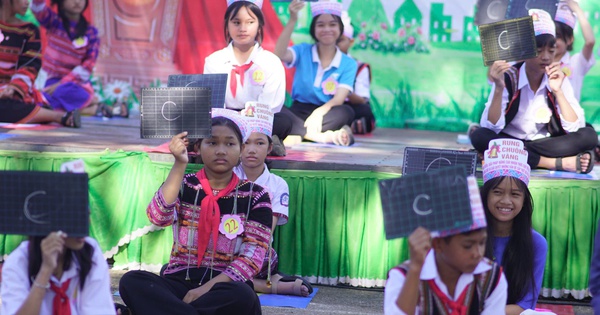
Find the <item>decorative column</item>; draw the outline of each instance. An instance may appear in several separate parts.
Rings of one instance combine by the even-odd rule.
[[[140,86],[147,86],[157,78],[166,83],[168,75],[180,73],[173,61],[181,3],[181,0],[97,0],[89,2],[92,6],[92,19],[94,24],[98,29],[101,42],[98,61],[96,67],[95,75],[101,78],[104,83],[120,80],[130,83],[137,93]]]

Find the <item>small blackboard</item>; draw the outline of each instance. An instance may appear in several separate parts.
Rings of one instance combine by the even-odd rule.
[[[227,85],[228,74],[191,74],[187,75],[169,75],[167,85],[169,87],[203,87],[211,89],[211,101],[212,107],[225,108],[225,101]]]
[[[88,175],[83,173],[34,172],[30,171],[0,171],[0,234],[12,234],[36,236],[44,236],[52,232],[60,230],[74,237],[83,237],[89,235]]]
[[[414,147],[406,147],[404,153],[404,159],[402,171],[402,175],[409,175],[417,173],[426,172],[442,168],[459,165],[463,166],[469,175],[474,175],[476,170],[477,156],[475,152],[452,150],[435,149]]]
[[[521,61],[526,59],[535,58],[537,55],[537,48],[533,23],[533,19],[529,16],[526,17],[503,21],[479,26],[480,40],[484,63],[488,67],[498,60],[515,61]]]
[[[558,8],[559,0],[510,0],[508,6],[506,13],[506,19],[514,19],[529,16],[529,9],[540,9],[545,11],[549,13],[553,20],[555,16]]]
[[[479,25],[488,24],[501,21],[505,19],[505,17],[509,2],[509,0],[478,0],[476,6],[476,12],[474,21],[475,25]]]
[[[170,138],[184,131],[188,131],[188,138],[198,139],[210,136],[211,132],[211,91],[209,88],[187,87],[175,87],[171,88],[142,88],[141,99],[141,138]]]
[[[466,171],[463,166],[454,166],[429,172],[409,175],[404,175],[400,178],[379,181],[379,185],[382,204],[386,239],[393,239],[410,235],[417,227],[421,226],[431,231],[444,231],[469,227],[473,221]]]

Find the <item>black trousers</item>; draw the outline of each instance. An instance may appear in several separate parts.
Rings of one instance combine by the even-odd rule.
[[[306,135],[306,128],[304,124],[306,120],[318,106],[313,104],[303,103],[294,101],[290,109],[284,106],[279,114],[285,116],[287,121],[291,121],[291,129],[289,134],[294,135],[299,135],[303,137]],[[346,125],[350,125],[354,119],[355,113],[351,106],[345,105],[341,105],[335,106],[323,117],[322,131],[333,130],[337,130]],[[274,130],[278,130],[279,126],[276,126],[274,121]]]
[[[594,129],[590,124],[585,127],[581,128],[575,132],[572,132],[562,136],[551,137],[530,141],[520,140],[524,142],[524,146],[528,153],[528,163],[532,169],[538,166],[541,156],[552,158],[573,156],[594,149],[598,143],[598,137]],[[478,152],[483,154],[488,148],[489,141],[502,138],[509,138],[516,139],[516,138],[502,132],[496,134],[493,130],[482,127],[474,131],[470,137],[472,145]]]
[[[365,118],[365,119],[367,123],[365,127],[366,127],[366,132],[369,133],[374,129],[375,129],[375,117],[373,113],[371,108],[370,103],[367,102],[366,104],[348,104],[347,102],[347,105],[351,106],[354,111],[355,111],[355,115],[354,120],[359,120],[357,119]]]
[[[282,142],[290,133],[292,129],[292,119],[289,114],[282,112],[283,110],[288,108],[284,106],[280,112],[274,114],[272,134],[278,136]]]
[[[210,291],[191,303],[186,303],[182,300],[189,290],[199,287],[200,280],[207,274],[205,268],[191,268],[190,273],[191,280],[185,280],[186,270],[162,277],[146,271],[130,271],[123,276],[119,284],[119,291],[122,298],[125,303],[135,315],[157,314],[174,315],[188,315],[193,314],[206,315],[229,314],[253,315],[262,314],[259,300],[251,284],[239,282],[218,283],[213,286]],[[213,271],[213,276],[219,273]]]

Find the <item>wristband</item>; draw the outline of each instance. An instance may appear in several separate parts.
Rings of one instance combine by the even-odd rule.
[[[34,287],[41,288],[46,290],[50,288],[50,284],[49,281],[46,285],[42,285],[38,283],[34,280],[32,283],[33,288]]]

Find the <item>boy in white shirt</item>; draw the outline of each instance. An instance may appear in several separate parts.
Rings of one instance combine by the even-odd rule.
[[[555,27],[552,19],[546,11],[533,9],[529,11],[533,18],[539,57],[526,60],[513,66],[502,60],[494,62],[490,70],[490,76],[493,80],[492,90],[481,119],[481,127],[471,133],[470,138],[475,149],[482,155],[491,139],[510,138],[522,140],[528,153],[528,164],[533,168],[542,168],[582,173],[589,173],[593,167],[593,150],[598,142],[595,130],[591,126],[586,126],[584,112],[576,98],[569,80],[565,80],[565,76],[558,62],[553,62],[556,49]]]

